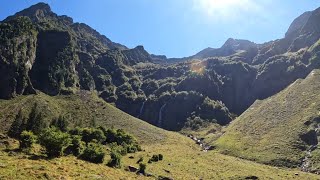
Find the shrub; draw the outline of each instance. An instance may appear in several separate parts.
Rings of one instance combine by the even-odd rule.
[[[88,143],[94,140],[94,139],[101,143],[105,141],[106,139],[106,137],[101,129],[94,129],[88,128],[84,128],[82,131],[82,140],[87,143]]]
[[[127,153],[134,153],[138,151],[137,147],[135,146],[137,145],[129,144],[130,145],[125,144],[124,148],[126,149]]]
[[[159,161],[159,156],[157,155],[153,155],[151,159],[151,161],[155,162]]]
[[[116,132],[116,141],[118,145],[121,145],[122,143],[131,144],[135,143],[136,141],[134,137],[128,134],[122,129],[118,129]]]
[[[121,168],[121,158],[122,158],[121,154],[115,151],[111,151],[110,157],[111,155],[111,159],[108,163],[108,166],[117,168]]]
[[[158,155],[160,161],[163,160],[163,155],[161,154]]]
[[[154,155],[149,159],[148,163],[157,162],[163,160],[163,155],[161,154],[157,154],[159,155]]]
[[[127,154],[127,152],[128,154],[127,149],[125,144],[121,145],[117,145],[117,143],[113,142],[115,143],[112,143],[110,144],[111,150],[120,154],[123,156]]]
[[[33,145],[36,141],[36,136],[30,131],[23,131],[20,136],[20,147],[18,147],[22,150],[26,150],[28,152],[30,151]]]
[[[74,135],[78,135],[82,137],[82,135],[83,129],[78,127],[75,128],[70,130],[69,133],[69,134]]]
[[[69,154],[73,154],[75,156],[79,156],[84,151],[85,147],[85,142],[81,141],[81,136],[77,135],[75,135],[71,137],[71,142],[70,146],[66,149],[66,152]]]
[[[104,159],[105,153],[103,150],[103,149],[102,145],[92,142],[90,143],[88,143],[88,144],[82,155],[81,156],[80,155],[81,159],[94,163],[102,163]]]
[[[48,128],[44,130],[44,131],[40,136],[39,140],[40,144],[46,148],[46,153],[48,157],[57,157],[62,156],[65,149],[69,146],[71,142],[70,135],[66,133],[64,133],[59,130],[55,128]]]
[[[24,120],[22,113],[22,110],[20,109],[13,122],[8,132],[8,134],[10,137],[19,139],[21,134],[24,129],[25,131],[25,127]]]
[[[145,174],[145,172],[147,165],[143,163],[140,163],[139,166],[139,172],[143,174]]]
[[[108,129],[105,131],[106,141],[107,142],[109,143],[116,142],[117,135],[116,131],[112,128],[113,129]]]

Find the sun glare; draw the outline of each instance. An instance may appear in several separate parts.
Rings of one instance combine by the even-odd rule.
[[[235,18],[245,12],[256,11],[258,8],[257,4],[254,1],[250,0],[194,0],[194,8],[202,12],[211,17],[222,18]]]

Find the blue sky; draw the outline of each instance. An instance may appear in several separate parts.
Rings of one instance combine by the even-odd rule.
[[[51,7],[53,11],[60,15],[67,15],[73,18],[77,22],[83,22],[89,25],[115,42],[118,42],[132,48],[138,45],[143,45],[148,52],[155,54],[163,54],[169,57],[182,57],[192,55],[201,50],[207,47],[219,47],[230,37],[238,39],[247,39],[259,43],[265,42],[283,37],[291,22],[303,12],[313,10],[320,6],[320,1],[316,0],[209,0],[89,0],[47,0],[42,2],[48,3]],[[0,13],[0,20],[34,4],[41,1],[35,0],[1,0]]]

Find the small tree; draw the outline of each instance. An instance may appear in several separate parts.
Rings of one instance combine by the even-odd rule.
[[[13,122],[8,132],[8,134],[10,137],[19,139],[21,134],[24,129],[25,131],[25,126],[24,121],[25,121],[23,116],[22,114],[22,110],[20,109]]]
[[[42,113],[39,111],[38,107],[39,106],[35,103],[30,112],[29,117],[27,121],[26,128],[29,131],[31,131],[37,135],[40,134],[41,130],[45,129],[47,126],[45,122],[44,121]]]
[[[117,168],[121,168],[121,158],[122,158],[121,154],[115,151],[111,151],[110,157],[111,155],[111,159],[108,163],[108,166]]]
[[[26,152],[30,152],[30,149],[31,151],[33,145],[36,141],[36,136],[30,131],[23,131],[20,136],[20,141],[19,139],[20,145],[20,150],[25,150]]]
[[[80,157],[84,160],[95,163],[102,163],[104,159],[105,153],[103,150],[103,149],[102,145],[92,142],[90,143],[89,143],[83,153]]]
[[[143,163],[140,163],[139,166],[139,172],[143,174],[145,174],[145,172],[147,165]]]
[[[45,147],[47,156],[51,158],[53,157],[57,157],[62,156],[65,149],[69,146],[71,142],[70,135],[66,133],[64,133],[59,130],[55,128],[46,128],[40,136],[39,140],[41,145]]]
[[[61,130],[63,132],[67,132],[69,123],[65,117],[65,116],[60,115],[58,118],[52,120],[52,121],[50,125],[50,126],[54,126]]]

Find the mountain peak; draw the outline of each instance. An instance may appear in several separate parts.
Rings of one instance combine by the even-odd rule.
[[[227,48],[238,49],[247,49],[242,47],[254,46],[256,44],[248,40],[237,39],[229,38],[224,44],[222,47],[222,48],[226,48],[229,47]]]
[[[34,5],[30,6],[29,10],[30,9],[35,9],[42,10],[51,11],[51,8],[47,3],[41,2],[39,3],[38,3]]]
[[[311,15],[312,15],[312,11],[307,11],[309,12],[306,12],[301,15],[294,20],[291,24],[288,30],[285,35],[286,38],[291,38],[297,36],[300,32],[303,27],[306,23]]]
[[[144,46],[140,45],[137,46],[133,49],[142,50],[140,51],[145,51]]]
[[[49,16],[57,16],[56,14],[51,11],[51,7],[48,4],[41,2],[31,6],[30,7],[19,12],[12,16],[7,17],[5,20],[6,21],[10,20],[16,17],[17,16],[25,16],[29,17],[32,21],[40,21],[46,17]]]

